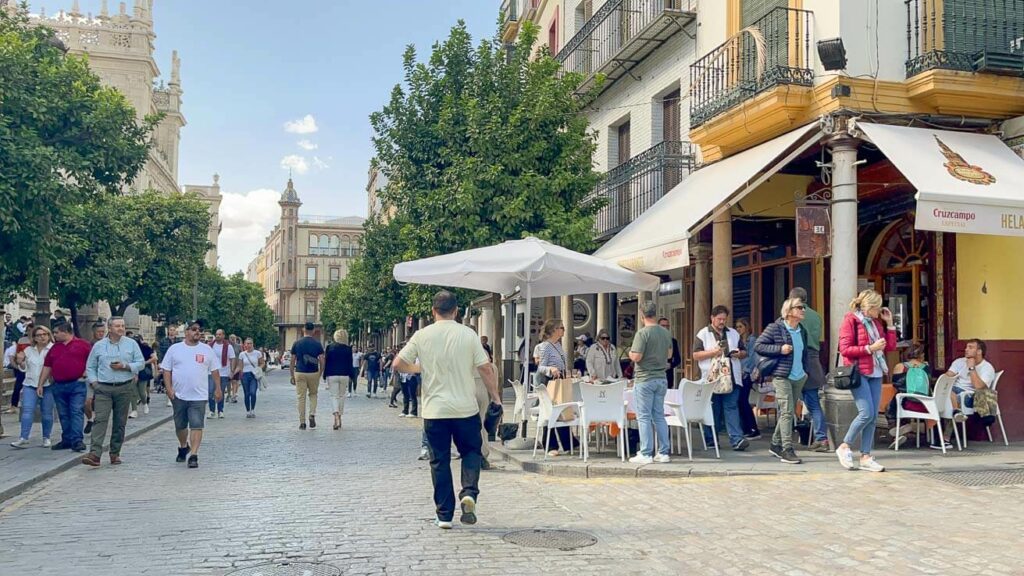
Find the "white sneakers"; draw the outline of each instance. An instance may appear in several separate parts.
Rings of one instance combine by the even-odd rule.
[[[149,404],[148,403],[143,406],[143,413],[145,414],[149,414],[150,410]]]
[[[655,460],[651,457],[642,455],[643,454],[637,454],[629,459],[630,464],[631,463],[644,465],[648,464],[652,464]]]
[[[840,464],[846,469],[849,470],[855,469],[853,461],[852,450],[840,446],[835,451]]]
[[[218,412],[217,417],[217,418],[222,419],[224,418],[224,413],[222,412]]]
[[[216,416],[216,414],[212,411],[210,411],[207,416],[209,418],[215,418]]]
[[[875,461],[873,457],[869,457],[868,459],[861,459],[860,464],[860,469],[863,470],[873,472],[884,472],[885,470],[884,466],[881,465]]]
[[[444,521],[437,518],[435,520],[435,525],[442,529],[448,530],[453,528],[453,523],[450,521]]]
[[[20,438],[19,439],[11,443],[11,446],[15,448],[27,448],[29,445],[29,439]]]
[[[49,448],[53,445],[50,438],[44,438],[43,440],[42,447],[45,448]]]
[[[656,463],[669,463],[671,459],[669,455],[665,454],[657,454],[652,460]]]
[[[137,418],[138,415],[137,410],[133,410],[129,412],[128,417],[132,419]]]

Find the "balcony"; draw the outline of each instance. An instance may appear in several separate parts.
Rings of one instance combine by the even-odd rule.
[[[313,247],[308,248],[308,256],[333,257],[337,257],[352,258],[358,256],[360,252],[360,248],[347,248]]]
[[[593,197],[606,198],[608,203],[597,213],[595,239],[602,241],[607,239],[637,218],[685,178],[696,167],[692,143],[677,141],[665,141],[635,156],[625,163],[607,172],[593,192]]]
[[[1014,76],[1024,76],[1024,0],[905,0],[907,7],[907,49],[906,74],[908,78],[936,69]]]
[[[562,72],[576,72],[584,75],[584,81],[576,93],[583,94],[590,91],[600,74],[606,79],[600,90],[605,91],[622,77],[628,75],[637,78],[631,71],[668,40],[696,20],[697,0],[608,0],[565,45],[555,57],[562,65]]]
[[[315,315],[275,315],[274,320],[274,324],[278,326],[299,326],[311,321],[314,325],[323,325],[319,318]]]
[[[691,127],[696,127],[762,93],[779,86],[812,86],[814,78],[813,61],[813,12],[788,8],[775,8],[751,26],[755,31],[740,34],[719,46],[691,65],[691,94],[690,99]]]
[[[312,280],[308,279],[305,281],[300,281],[299,288],[313,290],[325,290],[331,288],[341,280],[335,280],[331,281],[322,279],[316,279]]]
[[[501,12],[503,25],[502,32],[502,39],[506,42],[511,42],[515,41],[520,29],[522,22],[533,18],[541,0],[503,0],[501,7]]]

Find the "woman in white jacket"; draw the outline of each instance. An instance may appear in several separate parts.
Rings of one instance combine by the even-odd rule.
[[[622,371],[616,347],[612,344],[608,332],[602,329],[598,333],[597,342],[588,349],[586,358],[587,373],[596,380],[613,380],[622,378]]]

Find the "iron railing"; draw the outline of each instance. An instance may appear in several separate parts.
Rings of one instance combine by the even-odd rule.
[[[624,51],[639,43],[651,42],[662,43],[664,38],[658,38],[659,32],[650,33],[649,27],[666,16],[676,17],[685,13],[694,14],[698,0],[607,0],[555,56],[562,65],[562,71],[578,72],[588,76],[605,70],[610,64],[624,71],[639,63],[632,53],[628,58],[620,58]],[[670,22],[665,23],[673,28],[672,34],[678,31],[678,27]],[[612,78],[622,75],[608,74]]]
[[[346,257],[355,257],[359,255],[361,249],[353,247],[352,248],[326,247],[310,247],[308,250],[308,256]]]
[[[1024,0],[905,0],[907,11],[907,50],[906,75],[911,77],[929,70],[938,69],[1020,75],[1024,72]]]
[[[299,288],[310,289],[327,289],[337,284],[341,280],[330,280],[320,279],[310,280],[308,279],[299,283]]]
[[[593,192],[593,197],[607,199],[605,206],[600,209],[596,218],[596,238],[600,240],[609,237],[633,221],[684,179],[695,167],[695,158],[692,143],[676,141],[664,141],[635,156],[625,163],[607,172]]]
[[[274,323],[277,325],[301,325],[307,322],[311,322],[317,325],[321,325],[322,323],[317,315],[274,315]]]
[[[788,8],[775,8],[738,35],[714,49],[691,65],[691,91],[690,98],[691,126],[698,126],[768,89],[781,85],[812,86],[814,77],[813,48],[813,11]]]

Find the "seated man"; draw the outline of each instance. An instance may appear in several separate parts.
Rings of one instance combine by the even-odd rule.
[[[977,339],[967,340],[963,357],[954,360],[946,374],[956,379],[952,389],[954,412],[954,422],[958,423],[963,422],[965,417],[960,409],[959,400],[961,393],[966,393],[964,400],[966,407],[973,407],[973,395],[977,389],[986,388],[994,381],[996,372],[992,364],[985,359],[986,347],[984,341]],[[941,448],[936,443],[935,448]]]

